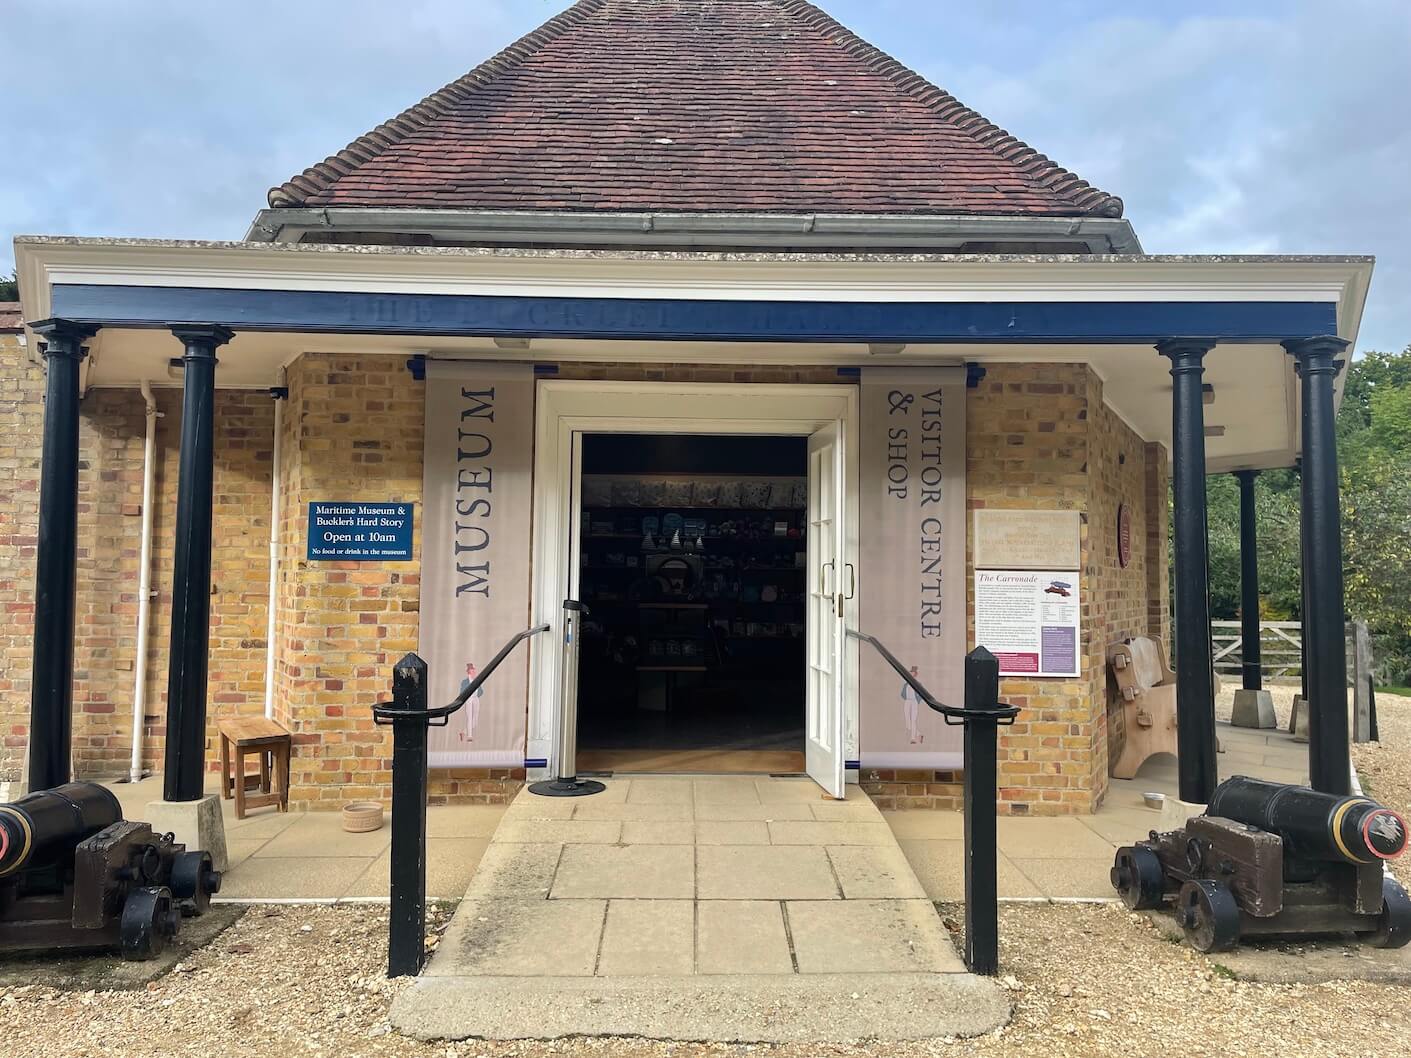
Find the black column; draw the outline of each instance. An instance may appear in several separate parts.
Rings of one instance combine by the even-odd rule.
[[[167,801],[192,801],[203,797],[210,602],[215,380],[217,347],[229,341],[233,333],[220,325],[173,327],[173,333],[185,345],[183,395],[173,577],[173,601],[170,649],[165,754],[164,796]]]
[[[1339,489],[1335,426],[1334,383],[1343,361],[1339,359],[1349,343],[1331,335],[1284,342],[1285,348],[1297,359],[1302,390],[1302,500],[1304,612],[1303,631],[1308,670],[1310,783],[1315,790],[1342,795],[1350,793],[1349,734],[1345,640],[1345,622]]]
[[[34,333],[45,339],[46,384],[34,603],[33,666],[29,744],[29,786],[32,791],[51,788],[69,781],[71,766],[72,688],[75,619],[79,408],[79,368],[85,353],[83,345],[97,330],[54,318],[31,325]]]
[[[1203,388],[1203,356],[1216,344],[1209,339],[1171,338],[1157,344],[1158,353],[1170,359],[1173,384],[1174,546],[1175,582],[1175,666],[1177,686],[1179,797],[1186,802],[1207,803],[1217,783],[1209,603],[1207,517]]]
[[[1260,630],[1260,602],[1258,576],[1257,529],[1255,502],[1255,480],[1259,472],[1255,470],[1242,470],[1235,473],[1240,489],[1241,622],[1242,640],[1242,687],[1247,690],[1261,690],[1262,684]]]

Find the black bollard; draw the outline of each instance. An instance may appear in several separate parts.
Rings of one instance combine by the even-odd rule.
[[[997,843],[997,727],[1002,716],[1013,715],[998,702],[999,668],[997,659],[984,646],[977,646],[965,659],[964,783],[965,875],[965,962],[972,973],[993,976],[998,970]]]
[[[394,716],[393,725],[389,947],[388,977],[415,976],[420,972],[425,958],[426,883],[426,832],[428,735],[426,716]],[[425,714],[427,708],[427,665],[418,655],[409,652],[394,668],[393,695],[395,709]]]

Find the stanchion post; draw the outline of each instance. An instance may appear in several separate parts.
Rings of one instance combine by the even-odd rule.
[[[602,782],[578,778],[576,765],[579,655],[582,623],[589,613],[588,607],[578,600],[564,600],[562,619],[562,656],[558,726],[558,738],[556,744],[556,778],[530,784],[530,793],[542,796],[584,796],[601,792],[606,788]]]
[[[388,977],[415,976],[421,971],[425,956],[426,882],[426,833],[428,734],[427,717],[395,717],[393,724],[389,949]],[[426,713],[428,700],[426,663],[413,652],[404,656],[394,669],[393,698],[396,709]]]
[[[982,714],[967,716],[964,723],[965,936],[965,962],[972,973],[993,976],[998,969],[997,854],[997,747],[999,668],[997,659],[983,646],[977,646],[964,660],[965,709]]]

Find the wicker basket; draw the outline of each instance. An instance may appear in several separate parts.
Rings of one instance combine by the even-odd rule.
[[[341,814],[343,829],[351,833],[362,833],[376,831],[382,827],[384,814],[382,805],[375,802],[351,802],[343,807]]]

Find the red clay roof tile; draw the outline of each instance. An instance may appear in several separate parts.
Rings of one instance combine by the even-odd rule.
[[[806,0],[583,0],[461,78],[269,193],[270,205],[414,208],[963,214],[1119,217],[1123,203],[1063,169],[856,36]]]

